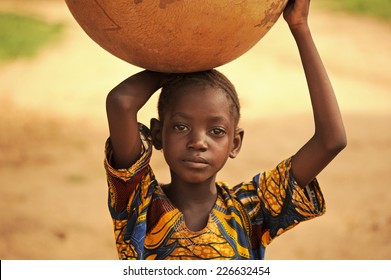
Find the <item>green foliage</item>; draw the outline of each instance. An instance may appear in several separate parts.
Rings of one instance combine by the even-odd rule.
[[[367,15],[371,16],[385,20],[391,20],[391,0],[320,0],[319,2],[324,6],[330,8],[341,10],[343,10],[354,13],[359,14]]]
[[[63,24],[50,24],[31,16],[15,14],[13,13],[0,11],[0,63],[14,59],[24,57],[31,57],[37,54],[41,47],[51,41],[58,38],[63,28]]]

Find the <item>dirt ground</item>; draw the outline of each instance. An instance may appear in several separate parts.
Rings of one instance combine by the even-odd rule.
[[[66,24],[65,35],[62,40],[47,47],[35,59],[24,59],[0,66],[0,259],[117,259],[110,216],[107,207],[107,193],[103,163],[103,149],[108,133],[105,111],[105,100],[107,92],[118,83],[139,69],[120,60],[106,52],[89,39],[73,19],[63,1],[18,1],[2,0],[0,9],[25,11],[49,20]],[[275,240],[268,248],[265,259],[391,259],[391,29],[391,25],[371,19],[321,11],[314,3],[310,20],[314,37],[334,85],[348,133],[348,146],[318,177],[326,199],[327,213],[319,218],[305,223]],[[229,162],[219,177],[233,184],[250,178],[259,171],[273,167],[281,160],[293,154],[312,135],[313,127],[309,98],[296,47],[285,23],[281,18],[268,34],[249,52],[219,69],[233,81],[241,97],[243,114],[241,125],[246,131],[244,147],[238,158]],[[156,152],[152,165],[161,181],[169,180],[160,154]],[[155,113],[156,99],[152,99],[141,115],[141,120],[147,122]]]

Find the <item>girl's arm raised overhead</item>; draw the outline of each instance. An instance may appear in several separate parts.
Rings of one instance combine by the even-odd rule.
[[[138,126],[137,113],[149,99],[161,86],[166,74],[145,70],[128,78],[115,87],[108,95],[106,101],[106,108],[110,134],[110,138],[113,150],[113,154],[112,165],[116,168],[129,168],[139,158],[141,150],[141,143]]]
[[[284,13],[284,17],[288,24],[296,42],[300,55],[306,78],[311,100],[315,125],[315,132],[313,136],[292,158],[292,173],[298,184],[303,187],[313,180],[333,159],[346,145],[346,135],[339,107],[329,78],[314,42],[307,22],[310,3],[310,0],[297,0],[293,1],[289,1]]]

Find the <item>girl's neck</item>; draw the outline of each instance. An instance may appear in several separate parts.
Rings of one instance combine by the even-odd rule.
[[[172,183],[164,186],[162,188],[166,195],[174,206],[184,215],[185,223],[188,229],[192,231],[199,231],[203,229],[207,226],[211,211],[216,203],[217,195],[217,190],[214,179],[210,182],[201,184],[180,184],[174,180]]]
[[[164,186],[163,189],[166,195],[177,208],[182,212],[193,209],[204,209],[208,211],[212,209],[217,197],[217,189],[214,179],[198,184],[193,184],[181,182],[177,180],[173,180],[170,184]]]

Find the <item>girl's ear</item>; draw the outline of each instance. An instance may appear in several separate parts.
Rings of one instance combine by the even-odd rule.
[[[160,121],[155,118],[152,118],[150,121],[150,127],[152,138],[152,142],[155,149],[160,150],[162,149],[162,125]]]
[[[234,138],[233,141],[233,147],[229,155],[230,158],[235,158],[239,153],[241,148],[244,135],[244,130],[240,128],[237,128],[235,132]]]

